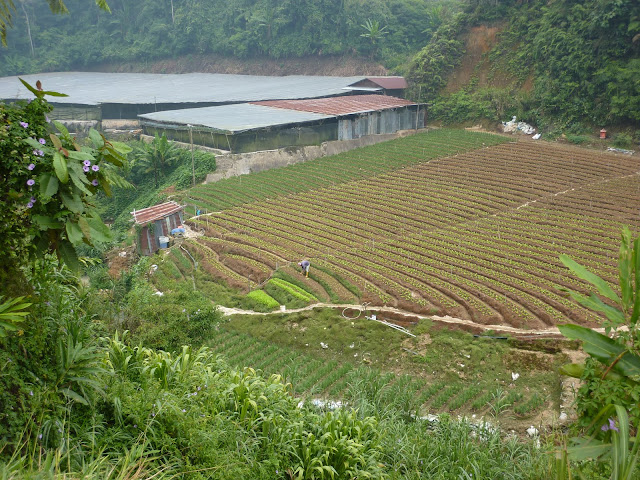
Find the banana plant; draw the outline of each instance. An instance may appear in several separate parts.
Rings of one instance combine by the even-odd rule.
[[[569,339],[581,341],[584,351],[601,365],[595,372],[599,378],[621,382],[627,388],[637,387],[640,380],[640,361],[637,324],[640,316],[640,236],[634,239],[629,229],[624,226],[619,256],[619,294],[605,281],[564,254],[559,259],[575,274],[595,287],[598,292],[586,296],[579,293],[566,290],[572,298],[580,304],[605,316],[605,335],[586,327],[568,324],[558,326],[561,333]],[[629,480],[636,477],[636,468],[640,454],[640,443],[636,437],[631,436],[629,416],[623,405],[605,405],[594,417],[589,428],[596,427],[589,438],[572,438],[573,446],[561,449],[556,455],[556,479],[561,480],[572,478],[570,460],[579,461],[589,459],[611,462],[611,480]],[[562,374],[584,379],[586,365],[573,363],[561,367]],[[584,478],[579,468],[575,471],[580,478]]]
[[[620,295],[604,280],[591,272],[566,255],[561,255],[559,260],[577,276],[595,287],[599,295],[592,293],[588,297],[576,292],[565,290],[577,302],[585,307],[605,315],[606,319],[604,325],[607,336],[586,327],[570,324],[558,325],[560,332],[569,339],[583,341],[584,351],[603,365],[602,378],[618,378],[635,384],[640,377],[640,357],[637,346],[638,336],[637,322],[640,315],[640,236],[634,239],[628,227],[623,228],[619,258],[619,277]],[[571,364],[562,367],[562,373],[580,378],[584,371],[584,365]],[[601,296],[610,302],[605,302]],[[612,333],[615,338],[609,338]]]

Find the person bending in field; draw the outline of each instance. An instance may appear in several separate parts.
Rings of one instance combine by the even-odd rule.
[[[304,276],[308,277],[309,273],[310,262],[308,260],[304,260],[298,263],[298,264],[301,268],[301,274],[306,275]]]

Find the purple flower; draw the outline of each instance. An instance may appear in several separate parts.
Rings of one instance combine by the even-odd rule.
[[[34,395],[32,390],[31,392],[30,390],[29,395],[32,396]]]
[[[95,172],[99,171],[99,167],[98,165],[94,165],[91,167],[94,172]]]
[[[182,409],[182,412],[185,413],[186,411],[186,409]]]
[[[35,164],[32,163],[28,165],[27,169],[31,171],[35,168]]]
[[[40,144],[44,145],[46,144],[46,140],[43,138],[41,138],[38,140]]]
[[[39,434],[38,437],[38,439],[42,439],[43,435],[41,434]]]
[[[83,165],[87,167],[90,167],[91,166],[91,162],[89,160],[85,160],[84,162],[83,160]]]
[[[33,204],[34,203],[36,202],[36,198],[35,197],[31,197],[30,200]]]
[[[618,432],[619,432],[619,429],[616,427],[615,422],[613,418],[609,418],[608,421],[608,425],[606,424],[602,425],[601,430],[605,432],[611,430]]]
[[[26,122],[19,121],[21,122],[19,122],[20,124],[23,128],[26,128],[30,125]]]
[[[93,186],[97,187],[99,184],[98,180],[97,179],[93,179],[95,180],[91,180],[93,181],[91,182]]]
[[[33,203],[32,202],[28,202],[27,204],[27,208],[31,208],[33,207]]]
[[[37,155],[40,156],[44,156],[44,152],[41,150],[37,150]]]
[[[51,121],[47,115],[45,115],[45,119],[47,123],[51,123]]]
[[[26,182],[28,186],[33,186],[35,184],[35,180],[31,179],[30,179]]]
[[[84,166],[83,169],[84,172],[89,172],[90,168],[88,166]]]

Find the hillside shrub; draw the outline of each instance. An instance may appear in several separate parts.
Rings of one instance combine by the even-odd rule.
[[[479,70],[490,67],[486,80],[481,84],[474,78],[460,88],[468,93],[474,93],[497,80],[506,102],[502,112],[499,104],[493,104],[488,118],[510,119],[505,114],[512,110],[517,117],[532,124],[545,133],[556,128],[565,131],[575,125],[587,126],[611,124],[636,125],[639,118],[640,94],[636,80],[640,71],[639,42],[633,40],[639,32],[640,4],[631,1],[607,2],[588,0],[583,2],[531,0],[526,2],[467,2],[460,19],[442,26],[411,62],[409,76],[415,86],[411,91],[414,96],[421,92],[421,99],[428,102],[444,103],[458,111],[458,122],[472,121],[478,113],[465,94],[457,96],[445,90],[451,75],[459,65],[464,52],[464,39],[476,40],[474,27],[498,27],[497,41],[476,65]],[[521,95],[527,99],[520,107]],[[469,118],[459,117],[468,112]]]
[[[122,328],[130,330],[133,339],[153,348],[169,351],[174,351],[184,345],[200,346],[210,338],[213,333],[215,325],[223,318],[220,313],[208,298],[198,291],[193,291],[193,287],[188,282],[174,283],[174,289],[170,291],[165,291],[162,296],[157,295],[151,285],[143,280],[137,280],[131,292],[127,295]]]
[[[620,148],[627,149],[633,147],[633,140],[632,136],[626,133],[619,133],[614,135],[613,142],[614,146]]]
[[[567,134],[566,137],[567,141],[574,144],[581,145],[587,143],[591,140],[588,136],[584,135],[577,135]]]
[[[55,446],[64,443],[60,430],[64,424],[69,428],[80,428],[81,416],[70,417],[71,408],[76,414],[85,413],[92,407],[100,389],[95,377],[101,372],[95,339],[96,329],[85,309],[87,292],[83,290],[77,277],[65,266],[52,256],[46,256],[35,263],[33,268],[28,274],[28,280],[39,293],[30,297],[32,303],[27,321],[20,324],[20,329],[0,338],[0,363],[2,370],[0,377],[0,440],[3,444],[29,440],[32,434],[34,439],[37,431],[42,433],[41,444]]]

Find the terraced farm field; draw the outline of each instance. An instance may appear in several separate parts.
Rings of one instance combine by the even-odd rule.
[[[598,319],[565,297],[562,287],[587,292],[587,286],[570,275],[557,258],[564,252],[608,280],[616,282],[616,263],[621,227],[625,224],[637,231],[640,218],[640,162],[633,157],[534,141],[509,142],[502,136],[441,129],[328,158],[192,189],[189,199],[214,212],[188,221],[193,228],[203,230],[206,235],[184,244],[210,274],[239,288],[264,283],[276,269],[309,257],[316,278],[296,278],[314,297],[337,299],[358,296],[377,305],[389,305],[422,315],[448,315],[482,324],[500,324],[536,330],[567,321],[591,325]]]

